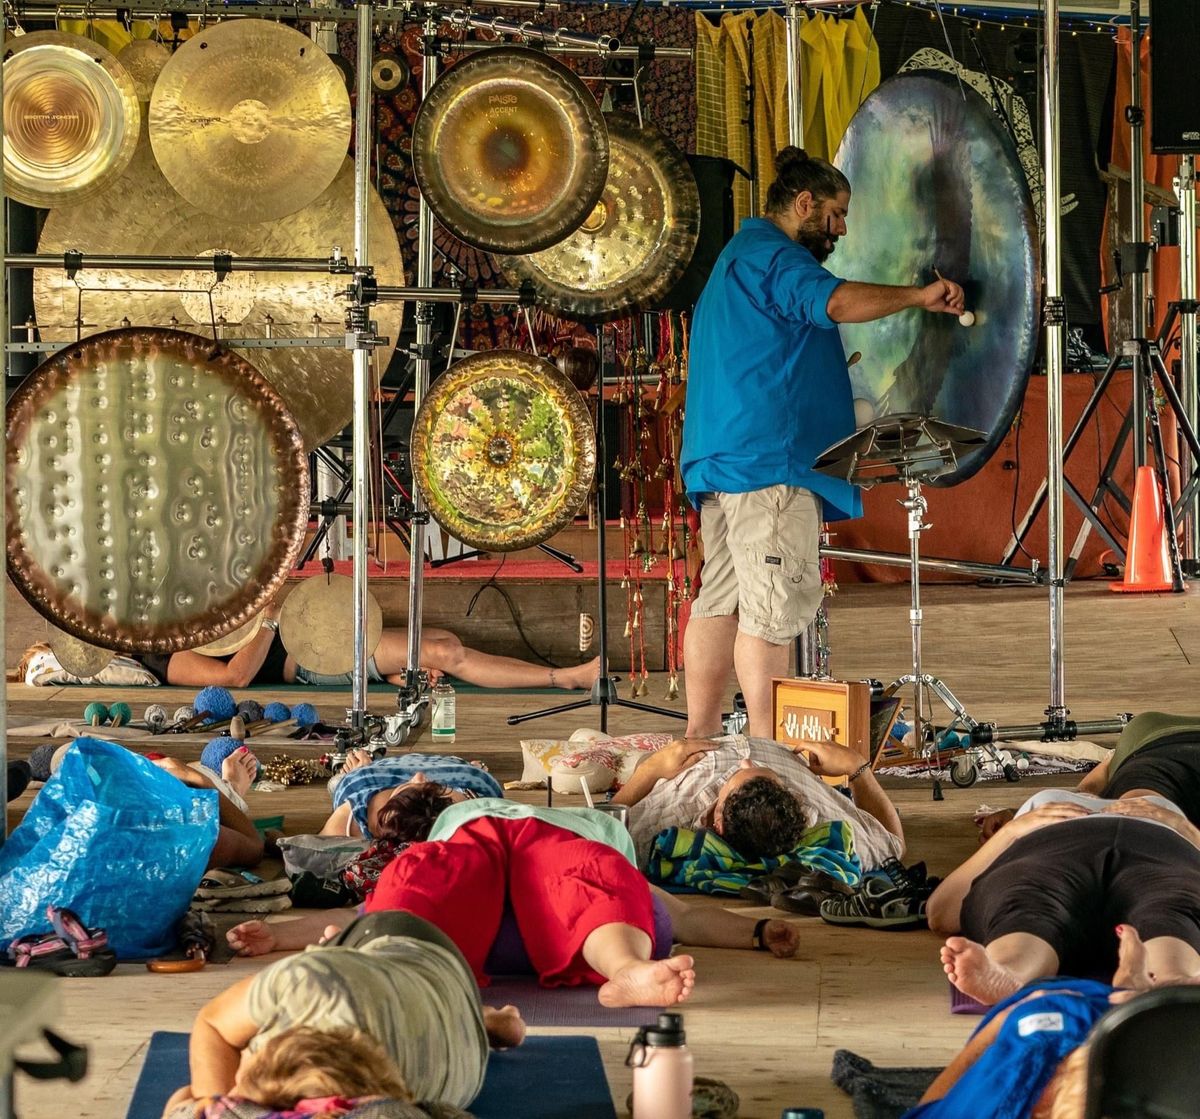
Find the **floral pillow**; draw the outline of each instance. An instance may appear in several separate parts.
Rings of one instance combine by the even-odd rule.
[[[554,792],[565,793],[581,792],[583,779],[587,781],[589,792],[605,792],[614,785],[626,782],[643,755],[668,744],[675,736],[669,733],[644,733],[614,737],[589,728],[575,731],[569,740],[523,740],[521,744],[524,764],[521,782],[545,782],[549,777]]]

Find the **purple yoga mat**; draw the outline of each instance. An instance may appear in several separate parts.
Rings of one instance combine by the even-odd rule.
[[[950,984],[950,1008],[952,1014],[979,1015],[985,1014],[989,1008],[972,997],[963,993]]]
[[[597,988],[592,986],[542,988],[534,976],[518,975],[514,976],[494,976],[489,986],[481,989],[481,999],[487,1005],[498,1007],[508,1004],[516,1005],[527,1025],[534,1027],[549,1027],[604,1026],[625,1027],[653,1024],[660,1008],[632,1008],[612,1009],[601,1006],[597,998]]]

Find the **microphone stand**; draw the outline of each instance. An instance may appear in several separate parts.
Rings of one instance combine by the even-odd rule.
[[[617,694],[617,679],[608,675],[606,529],[606,466],[607,462],[605,426],[605,334],[602,325],[599,329],[599,366],[597,412],[597,491],[600,514],[598,520],[598,615],[600,675],[594,683],[588,698],[522,714],[508,716],[507,723],[511,725],[589,707],[600,707],[600,731],[608,731],[608,711],[610,707],[623,707],[686,721],[687,714],[623,699]],[[550,793],[549,779],[546,786]]]

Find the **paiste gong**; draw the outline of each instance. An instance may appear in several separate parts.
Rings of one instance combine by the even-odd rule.
[[[133,329],[102,333],[65,348],[33,371],[8,403],[6,469],[8,570],[19,591],[48,621],[83,641],[119,651],[169,653],[210,641],[243,624],[270,602],[301,549],[308,518],[308,463],[299,432],[279,396],[245,360],[204,338],[176,331]]]
[[[34,270],[34,299],[37,323],[43,340],[67,341],[94,330],[119,328],[125,319],[134,324],[169,327],[175,322],[207,334],[214,318],[220,319],[221,340],[236,348],[236,337],[343,336],[346,279],[317,273],[233,272],[218,284],[211,269],[176,273],[84,268],[72,280],[61,268]],[[158,170],[148,149],[140,148],[130,170],[112,190],[82,206],[56,208],[48,216],[39,241],[39,251],[58,255],[69,249],[104,255],[209,255],[224,250],[236,256],[327,257],[334,245],[353,246],[353,163],[348,160],[331,186],[315,201],[285,221],[234,225],[195,209],[175,193]],[[352,417],[353,356],[343,348],[245,349],[244,355],[281,395],[299,425],[309,450],[340,432]],[[404,284],[399,242],[381,198],[371,189],[368,210],[370,261],[381,284]],[[403,314],[401,303],[376,304],[371,313],[389,343],[376,351],[377,371],[385,368],[394,350]]]
[[[457,363],[434,383],[414,418],[411,446],[413,476],[424,494],[431,514],[451,535],[476,548],[492,551],[514,551],[543,542],[571,521],[586,498],[594,478],[596,449],[590,412],[582,396],[549,362],[524,352],[501,350],[477,353]]]
[[[479,51],[456,63],[437,80],[418,112],[413,128],[412,149],[415,177],[435,216],[458,238],[483,250],[513,254],[545,249],[576,229],[592,210],[604,189],[609,159],[607,131],[596,101],[577,77],[558,61],[530,49],[504,47]]]
[[[862,359],[849,370],[860,428],[880,417],[911,413],[986,433],[986,443],[960,457],[957,468],[931,483],[942,486],[965,480],[981,468],[1004,437],[1023,398],[1036,352],[1038,316],[1037,230],[1028,185],[1015,148],[1001,120],[980,95],[945,73],[922,70],[888,79],[870,95],[849,124],[836,160],[854,188],[849,228],[828,265],[836,274],[901,285],[932,283],[938,273],[962,284],[976,323],[967,329],[953,316],[912,310],[870,323],[841,325],[846,354],[861,351]]]
[[[105,189],[121,176],[133,156],[139,135],[140,113],[134,82],[117,58],[99,44],[79,36],[46,31],[31,33],[6,41],[3,76],[4,94],[4,191],[9,197],[38,208],[78,202]]]
[[[156,159],[167,180],[191,205],[228,221],[263,222],[291,214],[312,202],[330,186],[346,158],[351,129],[350,99],[340,72],[325,52],[303,33],[281,24],[247,18],[207,27],[178,48],[160,74],[149,106],[150,134]]]
[[[354,581],[345,575],[331,574],[306,579],[290,591],[280,611],[279,632],[285,648],[300,666],[312,672],[331,675],[340,675],[352,671],[354,659],[353,607],[354,601]],[[368,591],[366,619],[366,647],[370,655],[379,643],[382,633],[382,611],[376,599]]]
[[[501,268],[515,285],[530,279],[546,303],[563,317],[584,322],[603,322],[619,318],[640,307],[651,305],[673,287],[689,264],[696,246],[700,212],[699,194],[694,176],[684,156],[652,126],[639,127],[635,118],[623,113],[605,114],[609,140],[609,165],[605,185],[599,201],[577,230],[547,250],[500,260]]]

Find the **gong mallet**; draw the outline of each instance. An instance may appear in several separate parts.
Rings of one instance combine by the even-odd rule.
[[[964,310],[964,312],[958,316],[958,321],[961,326],[969,328],[975,324],[976,320],[975,313],[969,310]],[[948,282],[938,269],[934,268],[934,273],[937,278],[944,283]]]

